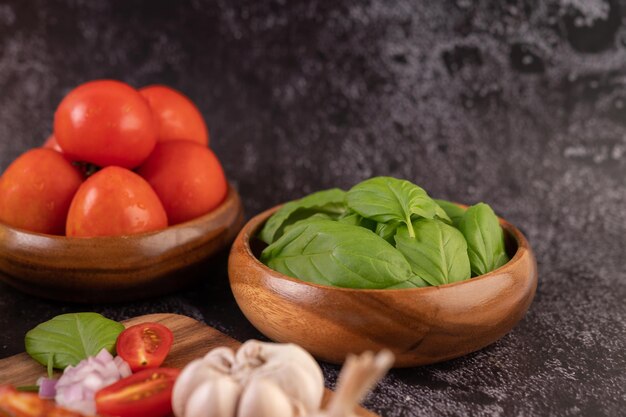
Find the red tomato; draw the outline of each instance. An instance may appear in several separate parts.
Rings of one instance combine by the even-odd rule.
[[[109,80],[87,82],[73,90],[62,100],[56,111],[54,121],[54,134],[63,151],[73,160],[92,163],[99,166],[113,165],[130,168],[140,165],[152,151],[156,142],[157,131],[151,109],[141,95],[134,89],[125,83]]]
[[[29,151],[17,158],[7,169],[0,179],[0,221],[12,226],[34,232],[60,235],[64,233],[67,214],[74,195],[82,183],[83,178],[79,171],[59,153],[50,149],[38,148]]]
[[[159,196],[167,213],[170,224],[176,224],[196,218],[209,212],[221,204],[226,197],[228,186],[221,164],[213,152],[208,148],[189,141],[171,141],[157,144],[154,151],[138,171],[150,184]]]
[[[119,236],[158,230],[167,227],[167,216],[159,199],[155,192],[145,180],[131,171],[118,167],[107,167],[88,178],[77,191],[69,210],[66,231],[68,237]]]
[[[63,152],[56,139],[53,134],[48,137],[43,146],[43,148],[51,149],[61,153]]]
[[[142,88],[139,91],[148,101],[155,117],[158,128],[158,141],[181,140],[187,140],[196,142],[202,145],[207,146],[209,142],[209,136],[206,124],[199,110],[188,97],[173,89],[163,86],[155,85]]]
[[[173,335],[170,329],[165,326],[158,323],[143,323],[128,328],[119,335],[116,346],[117,354],[125,360],[130,366],[132,371],[135,372],[144,369],[158,368],[163,363],[171,348],[173,341]]]
[[[99,415],[126,417],[164,417],[172,413],[171,400],[173,386],[180,372],[178,369],[163,368],[153,370],[149,369],[141,371],[129,377],[123,379],[103,389],[96,393],[96,410]]]

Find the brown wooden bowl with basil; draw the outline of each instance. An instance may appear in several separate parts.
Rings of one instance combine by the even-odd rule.
[[[161,295],[180,289],[199,279],[207,278],[205,264],[210,258],[228,247],[244,223],[243,208],[237,191],[230,184],[226,200],[213,211],[196,219],[155,232],[119,237],[71,238],[33,233],[13,228],[0,223],[0,280],[22,291],[39,297],[72,302],[119,302]]]
[[[508,262],[487,273],[457,282],[431,286],[408,288],[399,286],[382,289],[346,288],[305,281],[274,270],[261,261],[261,254],[268,245],[257,237],[269,218],[282,207],[278,206],[255,217],[246,224],[234,242],[229,259],[229,272],[231,287],[240,308],[253,325],[273,341],[298,343],[318,358],[333,363],[342,363],[348,353],[360,353],[367,350],[391,349],[396,356],[396,367],[408,367],[434,363],[458,357],[480,349],[503,337],[521,320],[532,302],[537,287],[537,270],[535,258],[527,240],[517,228],[506,221],[498,218],[504,237],[504,244]]]

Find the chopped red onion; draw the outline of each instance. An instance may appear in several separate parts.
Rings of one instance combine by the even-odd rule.
[[[89,415],[95,414],[96,410],[94,398],[97,391],[116,382],[121,379],[131,375],[131,371],[129,365],[122,359],[118,357],[114,358],[105,348],[94,357],[90,357],[80,362],[76,367],[68,366],[56,385],[56,402],[63,407]]]
[[[51,378],[42,377],[37,380],[37,384],[39,387],[39,396],[44,399],[54,399],[56,395],[56,386],[59,380]]]

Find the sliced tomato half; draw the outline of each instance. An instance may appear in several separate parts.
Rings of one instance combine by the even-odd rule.
[[[36,393],[19,392],[10,386],[0,386],[0,417],[19,417],[83,417],[80,413],[71,411],[55,406],[54,402],[41,399]]]
[[[96,410],[99,415],[123,417],[165,417],[172,413],[171,399],[173,386],[180,372],[178,369],[164,368],[144,370],[121,380],[97,392],[96,397]]]
[[[170,329],[163,325],[158,323],[142,323],[128,328],[122,332],[118,338],[116,348],[117,354],[129,364],[133,373],[140,370],[158,368],[163,363],[169,352],[173,343],[173,335]]]

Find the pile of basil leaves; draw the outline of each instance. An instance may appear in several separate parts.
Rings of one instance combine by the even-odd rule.
[[[394,289],[433,286],[462,281],[492,271],[508,262],[509,258],[505,250],[503,231],[494,212],[487,204],[479,203],[466,210],[450,202],[432,199],[422,188],[408,181],[389,177],[375,177],[359,183],[347,192],[337,189],[321,191],[286,204],[268,219],[258,237],[269,245],[262,252],[261,261],[271,268],[284,274],[307,282],[356,289]]]

